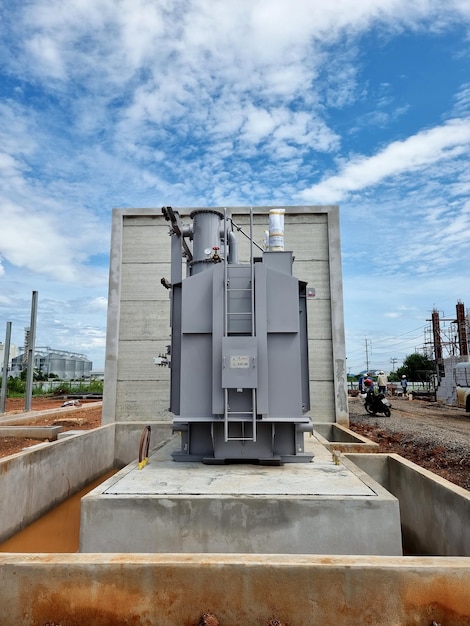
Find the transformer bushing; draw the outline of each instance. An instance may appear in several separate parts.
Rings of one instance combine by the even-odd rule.
[[[192,224],[184,225],[178,213],[168,206],[161,210],[169,222],[172,241],[172,265],[170,287],[171,309],[171,331],[170,366],[171,370],[170,411],[174,414],[173,431],[181,433],[181,449],[172,454],[174,461],[201,461],[205,463],[252,462],[263,464],[281,464],[287,462],[309,462],[313,456],[304,451],[304,434],[312,431],[312,421],[306,414],[310,410],[308,359],[306,284],[292,275],[293,252],[266,251],[255,257],[252,230],[253,218],[250,212],[250,261],[239,264],[236,239],[231,218],[223,211],[212,209],[197,209],[191,213]],[[187,275],[182,277],[181,256],[187,259]]]

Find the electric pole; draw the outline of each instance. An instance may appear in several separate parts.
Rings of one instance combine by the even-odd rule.
[[[398,360],[397,358],[391,358],[390,361],[392,364],[392,372],[396,371],[395,370],[395,365]]]

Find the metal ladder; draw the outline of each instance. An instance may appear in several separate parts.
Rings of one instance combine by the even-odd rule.
[[[250,232],[249,236],[250,246],[250,279],[248,288],[231,288],[229,278],[227,253],[225,250],[224,259],[224,337],[229,337],[229,321],[231,317],[240,316],[250,316],[250,322],[251,332],[248,336],[255,337],[255,316],[254,283],[253,240],[253,211],[250,207]],[[252,407],[251,411],[230,411],[229,402],[229,389],[224,387],[224,438],[225,442],[232,441],[249,441],[256,442],[256,433],[257,395],[256,388],[252,388]],[[229,293],[234,291],[243,292],[250,292],[250,312],[239,312],[229,311]],[[230,436],[229,427],[229,423],[240,423],[241,436]],[[227,248],[227,217],[225,209],[224,222],[224,236],[225,248]],[[252,428],[251,436],[245,433],[245,424],[251,422]],[[230,266],[231,273],[238,269],[245,270],[243,267]],[[236,417],[242,418],[245,416],[251,416],[250,422],[241,419],[237,420]]]

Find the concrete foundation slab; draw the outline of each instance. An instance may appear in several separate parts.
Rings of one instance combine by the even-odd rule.
[[[271,467],[243,464],[212,466],[196,463],[176,464],[171,458],[171,452],[180,446],[177,437],[150,456],[149,464],[140,471],[134,462],[82,499],[80,552],[174,552],[336,554],[402,555],[398,500],[345,458],[340,461],[311,437],[306,444],[315,455],[313,462]]]

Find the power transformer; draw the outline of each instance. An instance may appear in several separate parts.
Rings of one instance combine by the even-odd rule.
[[[168,348],[169,356],[155,360],[160,364],[168,363],[171,369],[170,410],[174,415],[173,430],[181,433],[181,448],[173,452],[173,460],[214,464],[245,462],[274,465],[289,462],[310,462],[313,455],[304,451],[304,434],[312,431],[312,421],[306,414],[310,410],[307,323],[307,284],[292,275],[293,252],[283,250],[283,232],[272,227],[264,250],[253,241],[253,214],[251,210],[249,228],[249,262],[239,263],[236,233],[242,230],[225,211],[203,208],[192,211],[189,224],[185,224],[177,211],[165,206],[162,211],[168,223],[171,240],[171,280],[162,277],[161,283],[170,290],[171,310],[171,344]],[[182,258],[187,262],[184,278]]]

